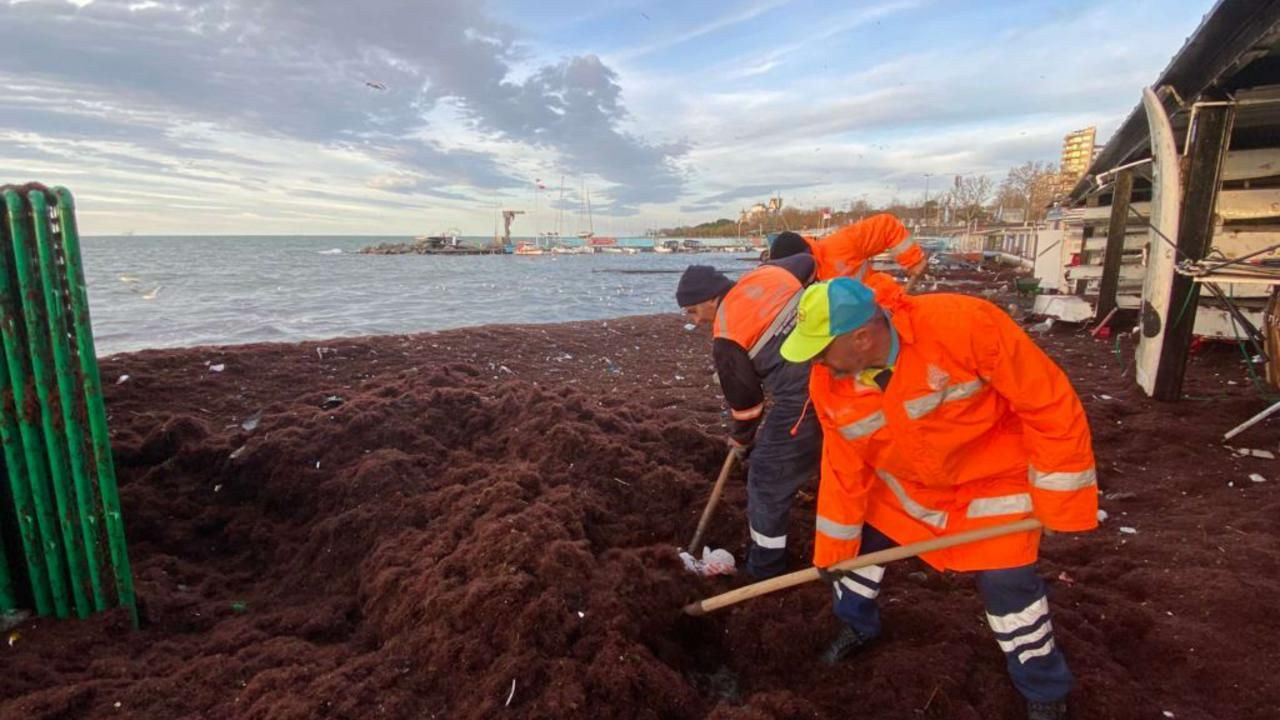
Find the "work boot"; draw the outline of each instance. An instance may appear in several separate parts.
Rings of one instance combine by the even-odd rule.
[[[871,639],[866,638],[848,625],[842,625],[841,631],[819,658],[824,664],[833,665],[850,656],[860,651],[870,643]]]
[[[1060,700],[1055,702],[1044,703],[1028,701],[1027,706],[1027,716],[1028,720],[1067,720],[1068,716],[1067,711],[1067,706],[1065,700]]]

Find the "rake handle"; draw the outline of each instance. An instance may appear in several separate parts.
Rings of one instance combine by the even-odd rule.
[[[701,547],[701,541],[733,466],[736,455],[731,450],[727,454],[708,501],[705,507],[689,547],[689,553],[696,557]]]
[[[1042,529],[1042,522],[1033,518],[1027,518],[1015,522],[992,526],[936,538],[863,555],[834,564],[829,569],[846,571],[908,558],[925,553],[1020,532]],[[687,605],[682,609],[686,614],[697,616],[773,592],[819,579],[818,569],[812,567],[749,585]]]

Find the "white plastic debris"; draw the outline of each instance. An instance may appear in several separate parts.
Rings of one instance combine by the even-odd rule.
[[[1167,718],[1175,718],[1175,714],[1172,712],[1167,710],[1163,710],[1165,711],[1162,711],[1162,715]]]
[[[1097,521],[1100,523],[1106,521],[1108,517],[1107,511],[1100,508],[1097,512]]]
[[[1120,533],[1130,535],[1136,535],[1138,532],[1134,527],[1123,526],[1119,528]]]
[[[686,568],[691,572],[704,577],[719,575],[731,575],[736,573],[736,562],[732,553],[724,549],[714,549],[704,546],[701,559],[696,559],[686,551],[680,552],[680,556]]]
[[[1111,396],[1106,394],[1102,394],[1098,396],[1105,401],[1109,401],[1115,399]]]
[[[225,369],[225,364],[221,363],[217,364],[209,365],[209,370],[212,372],[223,372]]]
[[[581,611],[577,611],[577,614],[580,619],[584,619],[585,617],[585,612]]]
[[[1248,476],[1250,480],[1255,483],[1266,483],[1266,478],[1260,474],[1256,473],[1253,473]]]
[[[261,417],[261,412],[258,412],[244,420],[241,424],[242,429],[247,432],[251,432],[257,428],[260,423]]]
[[[128,381],[131,377],[127,374],[121,374],[116,382],[117,386],[118,385],[122,384]]]
[[[686,323],[683,328],[687,331],[692,331],[696,329],[696,325],[692,323]]]

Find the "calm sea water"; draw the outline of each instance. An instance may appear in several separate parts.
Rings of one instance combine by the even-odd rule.
[[[82,242],[97,349],[101,355],[151,348],[418,332],[494,323],[552,323],[674,311],[674,289],[680,270],[694,261],[737,273],[752,266],[736,254],[480,256],[463,257],[358,255],[356,249],[379,242],[402,242],[405,238],[328,237],[88,237]]]

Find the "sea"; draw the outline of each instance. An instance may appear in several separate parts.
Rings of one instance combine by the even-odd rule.
[[[693,263],[712,265],[734,276],[751,267],[755,255],[723,252],[516,256],[363,255],[359,248],[385,242],[406,242],[411,238],[338,236],[200,237],[124,236],[81,239],[96,348],[100,356],[152,348],[294,341],[368,335],[412,333],[497,323],[555,323],[677,311],[673,293],[681,270]]]

